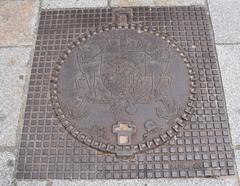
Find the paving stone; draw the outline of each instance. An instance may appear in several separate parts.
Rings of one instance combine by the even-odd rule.
[[[198,5],[203,5],[205,4],[205,0],[154,0],[154,4],[156,5],[169,6],[183,6]]]
[[[196,5],[203,5],[205,4],[205,0],[111,0],[111,6],[113,7],[117,7],[136,6],[174,6],[181,5],[179,6]]]
[[[240,19],[240,13],[239,9],[240,5],[240,1],[238,0],[228,0],[226,3],[226,0],[217,0],[219,1],[213,0],[208,0],[209,7],[212,20],[213,27],[216,40],[216,43],[229,43],[240,42],[240,23],[239,25]]]
[[[236,167],[237,165],[236,169],[237,168],[238,175],[239,173],[240,174],[240,150],[239,149],[235,149],[234,151],[235,155]],[[239,175],[239,179],[240,179],[240,175]]]
[[[142,180],[120,180],[122,181],[116,180],[107,180],[87,181],[67,181],[53,180],[53,182],[52,186],[66,186],[64,185],[71,186],[85,185],[92,186],[97,186],[95,185],[102,186],[108,186],[112,185],[117,186],[154,186],[158,185],[165,186],[204,186],[208,185],[215,186],[238,186],[238,181],[237,177],[227,177],[229,178],[215,179],[210,178],[208,179],[204,178],[196,179],[158,179],[152,180],[154,179]]]
[[[15,156],[12,153],[8,152],[1,152],[0,155],[0,185],[2,186],[6,186],[11,185],[13,176],[15,160]]]
[[[35,180],[33,181],[17,181],[17,186],[46,186],[47,185],[47,181],[41,181]]]
[[[112,0],[111,3],[111,7],[120,7],[135,6],[154,6],[154,0]]]
[[[233,145],[240,145],[239,137],[240,133],[240,126],[239,128],[240,119],[239,114],[240,116],[240,107],[239,109],[240,98],[239,94],[240,90],[240,73],[239,75],[240,67],[240,46],[229,46],[218,45],[217,50],[219,62],[222,78],[226,99],[228,114],[230,127],[232,140]]]
[[[0,46],[18,45],[29,45],[33,44],[34,40],[34,31],[37,21],[38,13],[39,1],[37,0],[24,0],[20,1],[0,1]]]
[[[23,89],[26,76],[27,70],[30,66],[28,62],[30,53],[30,48],[26,47],[16,47],[12,48],[0,48],[0,81],[1,86],[0,93],[0,123],[1,127],[0,134],[0,146],[15,146],[16,131],[18,123],[20,111],[21,106],[23,97]]]
[[[95,0],[97,1],[89,0],[70,0],[66,1],[58,0],[43,0],[42,4],[42,8],[44,9],[61,8],[75,8],[82,7],[80,8],[93,7],[107,7],[108,3],[108,1],[106,0]]]

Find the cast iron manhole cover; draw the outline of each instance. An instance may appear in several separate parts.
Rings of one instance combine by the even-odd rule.
[[[40,18],[34,54],[24,117],[16,174],[16,179],[112,179],[210,177],[234,175],[234,161],[223,89],[215,48],[209,15],[205,7],[185,6],[187,7],[150,7],[79,9],[42,10]]]
[[[126,156],[158,146],[164,143],[173,137],[184,124],[184,120],[188,120],[188,114],[192,111],[195,89],[194,91],[195,82],[193,66],[190,61],[176,43],[169,39],[166,35],[147,30],[133,25],[124,26],[118,27],[117,25],[90,32],[80,37],[65,51],[54,69],[52,76],[52,83],[51,96],[54,108],[58,118],[64,126],[74,137],[88,145],[100,150],[117,154],[119,156]]]

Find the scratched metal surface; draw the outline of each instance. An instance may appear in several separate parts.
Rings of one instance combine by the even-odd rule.
[[[177,99],[181,105],[180,109],[171,109],[174,115],[164,111],[164,107],[160,107],[160,115],[164,114],[165,119],[160,121],[160,128],[145,138],[141,137],[149,130],[144,124],[139,127],[142,120],[136,120],[141,115],[135,113],[136,107],[124,106],[126,112],[134,112],[135,116],[133,125],[141,128],[138,136],[133,134],[129,137],[134,150],[114,151],[110,147],[116,148],[123,141],[118,141],[117,135],[110,129],[113,124],[125,117],[124,114],[117,115],[117,119],[110,125],[106,125],[106,129],[111,132],[106,134],[106,140],[103,133],[98,133],[98,130],[84,130],[86,136],[77,138],[84,128],[84,122],[80,125],[75,123],[80,123],[77,118],[70,121],[73,127],[69,127],[61,118],[61,112],[57,108],[63,109],[64,117],[69,119],[64,104],[69,104],[68,93],[75,90],[70,88],[64,92],[64,87],[74,78],[74,73],[66,76],[67,70],[74,72],[74,61],[72,56],[80,52],[72,47],[78,39],[80,33],[84,33],[88,30],[94,30],[100,26],[112,24],[115,18],[112,14],[117,11],[110,9],[83,9],[55,10],[42,10],[34,55],[23,129],[19,153],[16,177],[20,179],[112,179],[139,178],[202,177],[234,175],[234,162],[223,90],[212,34],[210,19],[204,7],[175,7],[143,8],[132,8],[129,18],[132,24],[142,24],[145,28],[151,27],[160,32],[158,37],[151,30],[145,32],[141,26],[131,29],[127,28],[113,31],[104,31],[98,36],[109,36],[109,32],[128,33],[139,41],[137,31],[143,31],[147,40],[152,42],[157,41],[163,45],[164,51],[168,51],[174,57],[166,57],[166,61],[172,61],[173,67],[166,76],[167,82],[171,79],[176,79],[175,86],[181,84],[182,95]],[[107,66],[104,73],[99,75],[103,85],[110,92],[111,99],[115,100],[121,97],[119,93],[124,94],[123,105],[132,97],[128,89],[118,86],[113,86],[117,78],[112,72],[119,67]],[[132,69],[124,72],[124,76],[128,76],[128,71],[137,76],[143,72],[133,65],[136,57],[141,62],[141,55],[136,55],[125,60],[119,59],[120,68]],[[55,75],[59,80],[58,93],[55,94],[51,87],[54,82],[53,75],[65,50],[67,56],[59,74]],[[192,88],[197,101],[192,102],[193,106],[192,111],[186,113],[188,93]],[[96,42],[96,37],[87,38],[85,43],[80,45],[84,47]],[[59,107],[54,106],[54,95],[63,98]],[[185,58],[190,61],[189,65],[193,67],[193,74],[188,74],[189,67],[184,62]],[[98,141],[106,146],[100,147],[87,139]],[[163,94],[161,87],[153,92]],[[185,122],[175,123],[177,117]],[[122,154],[132,156],[127,158],[120,158]],[[158,65],[157,60],[146,60]],[[114,61],[111,57],[107,57],[105,61]],[[164,88],[168,96],[172,91]],[[77,88],[82,87],[77,80]],[[89,96],[94,95],[94,91],[90,91]],[[174,94],[168,102],[173,102]],[[70,47],[72,54],[67,54]],[[177,64],[179,71],[174,70]],[[161,141],[155,141],[158,136]],[[148,116],[145,112],[143,119]],[[79,58],[84,59],[81,53]],[[123,50],[113,49],[118,52]],[[169,86],[163,83],[163,87]],[[137,94],[143,94],[139,90]],[[126,51],[125,55],[130,56]],[[88,135],[94,138],[85,137]],[[156,67],[156,72],[160,72]],[[137,104],[133,101],[129,103]],[[121,80],[120,84],[125,81]],[[150,105],[154,104],[150,101]]]

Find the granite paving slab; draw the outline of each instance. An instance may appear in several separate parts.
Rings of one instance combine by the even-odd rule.
[[[48,185],[47,181],[33,180],[31,181],[17,181],[17,186],[47,186]]]
[[[37,22],[39,7],[39,0],[23,0],[21,1],[0,1],[0,46],[13,46],[26,45],[30,45],[34,44],[34,30]]]
[[[38,186],[67,185],[97,185],[101,186],[114,185],[141,186],[166,185],[174,185],[179,186],[183,185],[196,186],[210,185],[223,186],[239,186],[239,177],[236,172],[240,172],[240,150],[238,137],[240,133],[238,125],[239,121],[238,97],[239,77],[239,56],[240,30],[238,25],[240,21],[238,8],[240,4],[237,0],[218,1],[210,0],[148,0],[100,0],[96,1],[76,0],[63,1],[57,0],[16,0],[10,1],[0,0],[0,85],[0,124],[3,128],[0,132],[0,185]],[[191,5],[193,9],[204,6],[208,3],[216,42],[217,46],[217,51],[224,91],[226,96],[226,103],[228,114],[231,137],[230,144],[224,145],[224,150],[229,149],[226,153],[221,150],[221,144],[216,145],[216,150],[209,144],[204,143],[204,136],[200,137],[204,144],[197,144],[193,141],[193,151],[188,153],[188,157],[199,152],[194,150],[200,148],[210,147],[201,154],[212,154],[205,160],[209,170],[216,173],[214,169],[219,168],[225,160],[220,158],[224,153],[227,160],[232,160],[232,155],[234,150],[236,164],[232,161],[230,168],[231,175],[235,172],[235,176],[227,176],[229,172],[213,175],[207,175],[211,178],[194,178],[176,179],[176,174],[166,167],[175,165],[174,153],[167,161],[166,156],[162,156],[160,162],[158,158],[159,152],[165,154],[168,150],[171,155],[171,150],[178,149],[179,142],[189,150],[189,129],[192,136],[195,141],[196,128],[187,127],[177,136],[179,140],[168,143],[163,147],[144,155],[143,172],[139,178],[144,174],[148,179],[125,179],[126,175],[125,164],[122,168],[122,180],[106,179],[111,177],[110,171],[114,171],[116,162],[112,170],[104,166],[100,157],[104,157],[105,153],[97,153],[96,169],[103,173],[105,179],[97,180],[92,180],[92,160],[85,162],[85,156],[93,156],[91,149],[85,145],[81,146],[62,128],[44,121],[39,118],[37,123],[31,122],[31,134],[27,135],[23,128],[21,148],[25,148],[24,154],[26,158],[24,165],[18,165],[17,169],[25,173],[16,181],[14,170],[16,160],[20,160],[22,151],[19,152],[19,157],[15,158],[18,146],[16,136],[22,135],[20,130],[16,131],[21,125],[20,109],[24,104],[24,92],[27,87],[26,80],[29,75],[31,48],[35,41],[34,31],[37,26],[39,10],[42,1],[43,9],[55,9],[59,11],[68,8],[118,7],[161,6],[186,6]],[[46,26],[43,30],[47,30],[58,37],[63,38],[63,43],[59,44],[60,48],[51,49],[51,39],[46,39],[46,33],[41,33],[43,42],[35,47],[41,54],[39,64],[44,61],[44,53],[48,52],[46,56],[52,56],[51,64],[60,53],[79,33],[84,32],[93,25],[84,25],[85,17],[81,29],[77,30],[72,24],[65,23],[61,24],[61,15],[68,17],[68,13],[60,14],[58,26],[71,26],[67,40],[64,32],[59,33],[54,30],[55,24],[50,29],[47,24],[39,23]],[[153,16],[135,19],[135,23],[140,22],[144,25],[158,27],[163,32],[170,32],[170,36],[180,43],[183,48],[193,55],[193,49],[196,53],[206,44],[194,44],[191,48],[186,47],[192,40],[185,43],[182,33],[177,34],[175,20],[171,20],[169,25],[168,15],[162,15],[163,19],[156,25],[154,18],[154,11],[152,11]],[[194,32],[199,32],[195,37],[207,36],[213,39],[211,29],[202,35],[202,23],[195,29],[191,19],[187,19],[182,25]],[[222,130],[226,132],[226,129],[204,127],[197,125],[201,136],[203,129],[210,134],[207,138],[211,140],[211,130],[217,131]],[[159,169],[151,169],[153,163],[162,165],[164,172],[159,174]],[[75,156],[72,164],[74,175],[69,169],[69,160]],[[112,23],[102,18],[97,26]],[[48,131],[50,127],[52,131],[51,145],[48,146],[49,138]],[[56,175],[52,172],[53,168],[57,172],[64,170],[64,174]],[[67,147],[66,155],[61,156],[61,149]],[[221,155],[217,158],[220,166],[216,167],[215,154]],[[72,151],[79,148],[83,150],[76,154]],[[53,55],[48,53],[56,51],[60,52]],[[54,156],[54,148],[59,150]],[[162,179],[152,179],[156,175]],[[173,179],[164,179],[170,175]],[[130,171],[130,178],[135,174]],[[194,176],[191,172],[186,177]],[[37,165],[32,166],[33,159]],[[33,100],[37,102],[37,94]],[[110,157],[105,157],[107,163]],[[76,169],[81,172],[76,175]],[[189,39],[187,31],[185,37]],[[29,47],[15,47],[24,45]],[[33,151],[32,144],[36,144]],[[79,163],[75,158],[79,156]],[[156,170],[158,174],[151,174]],[[43,49],[49,45],[48,50]],[[98,169],[103,165],[103,170]],[[143,16],[139,10],[139,16]],[[152,157],[155,161],[149,161]],[[53,166],[53,160],[57,166]],[[49,161],[50,167],[46,167]],[[48,172],[47,176],[42,172]],[[60,145],[56,147],[55,142]],[[177,156],[182,154],[176,152]],[[44,125],[44,132],[41,130]],[[208,28],[208,23],[204,28]],[[37,92],[39,87],[35,87]],[[56,135],[59,140],[55,140]],[[39,149],[43,156],[39,154]],[[155,155],[150,158],[150,154]],[[207,16],[210,13],[206,11]],[[38,145],[42,146],[41,150]],[[184,160],[184,164],[188,161]]]
[[[120,7],[137,6],[186,6],[195,5],[193,6],[203,5],[205,4],[205,0],[111,0],[110,3],[111,7]]]
[[[0,82],[1,86],[0,93],[0,123],[1,127],[0,134],[0,146],[16,146],[16,133],[18,126],[19,119],[24,98],[24,89],[26,78],[31,66],[30,60],[30,54],[31,50],[30,47],[16,47],[12,48],[0,48]]]
[[[236,0],[226,0],[228,1],[222,0],[208,0],[208,3],[210,11],[213,26],[215,37],[216,43],[223,43],[221,44],[228,43],[240,43],[240,24],[239,26],[240,18],[240,10],[239,12],[240,1]]]
[[[227,108],[228,112],[229,122],[231,126],[231,131],[232,141],[233,145],[240,145],[239,138],[240,130],[239,126],[240,120],[239,113],[240,115],[240,110],[239,106],[240,100],[239,94],[240,80],[240,73],[239,75],[240,67],[240,62],[239,64],[240,58],[240,46],[226,46],[218,45],[217,48],[218,57],[223,81],[224,89],[225,94],[227,102]]]
[[[207,178],[183,179],[162,179],[134,180],[106,180],[90,181],[92,180],[86,181],[67,181],[53,180],[53,186],[66,186],[64,185],[73,186],[83,185],[87,184],[89,186],[97,186],[95,185],[104,186],[112,186],[110,185],[119,186],[155,186],[159,185],[164,186],[204,186],[208,185],[211,186],[238,186],[238,180],[234,177],[227,177],[229,178],[215,179],[211,178],[205,179]]]
[[[43,0],[42,7],[44,9],[62,8],[88,8],[93,7],[91,8],[98,7],[107,7],[108,5],[108,0],[95,0],[97,1],[89,0],[69,0],[65,1],[59,0]]]
[[[12,182],[14,174],[15,160],[15,155],[13,153],[9,152],[5,151],[7,152],[0,152],[0,181],[0,185],[5,186],[12,185]]]

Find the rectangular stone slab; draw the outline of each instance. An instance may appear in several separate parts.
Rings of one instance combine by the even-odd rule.
[[[76,9],[54,10],[42,10],[40,20],[35,50],[34,54],[23,128],[18,159],[16,178],[21,179],[116,179],[139,178],[162,178],[195,177],[210,177],[234,175],[234,161],[225,102],[220,73],[213,38],[209,15],[204,7],[184,7],[162,7],[156,8],[138,7],[132,8],[132,23],[139,23],[145,26],[151,26],[169,35],[186,51],[198,69],[197,80],[197,101],[195,110],[188,125],[174,139],[160,147],[136,155],[131,159],[118,159],[113,155],[100,152],[84,145],[72,138],[59,123],[52,109],[49,93],[49,87],[52,68],[62,51],[81,33],[100,25],[107,25],[113,22],[112,9]]]

